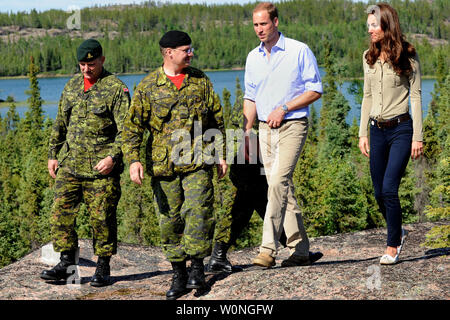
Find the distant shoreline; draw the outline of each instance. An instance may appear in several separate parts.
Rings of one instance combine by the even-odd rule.
[[[72,77],[76,74],[52,74],[46,73],[44,74],[42,73],[37,75],[37,78],[57,78]],[[231,69],[202,69],[202,71],[207,72],[223,72],[242,71],[246,68],[233,68]],[[26,79],[29,77],[26,75],[22,75],[18,76],[0,76],[0,80],[9,80],[22,79]],[[132,75],[144,75],[150,72],[128,72],[126,73],[113,73],[117,76]],[[345,77],[341,79],[345,81],[359,80],[363,80],[363,77]],[[422,79],[436,79],[436,75],[422,75]]]
[[[8,108],[10,107],[12,103],[14,103],[16,107],[23,107],[28,106],[28,102],[26,100],[24,101],[4,102],[0,102],[0,109],[3,108]],[[42,104],[43,106],[48,105],[57,105],[58,103],[58,101],[44,101],[43,99]]]
[[[42,73],[38,73],[36,78],[57,78],[72,77],[76,75],[77,74],[72,74]],[[202,71],[207,72],[218,72],[231,71],[229,72],[236,71],[242,71],[246,68],[241,67],[243,68],[220,69],[202,69]],[[4,80],[25,79],[29,77],[26,75],[20,75],[16,76],[0,76],[0,80]],[[145,72],[136,72],[116,73],[112,73],[117,76],[128,75],[136,75],[147,74],[152,71],[154,70],[152,69],[151,71]]]
[[[76,74],[58,74],[42,73],[37,75],[37,78],[45,79],[48,78],[66,78],[64,77],[71,78]],[[26,101],[0,102],[0,108],[8,107],[13,103],[18,107],[22,107],[27,105],[27,101]],[[243,71],[245,68],[233,68],[231,69],[202,69],[203,71],[208,72],[224,72]],[[26,79],[29,77],[23,75],[19,76],[4,76],[0,77],[0,81],[3,80],[9,80]],[[137,75],[145,75],[149,72],[129,72],[127,73],[121,73],[115,74],[116,76]],[[363,77],[350,77],[348,78],[342,78],[343,81],[363,80]],[[436,79],[435,75],[427,75],[422,77],[422,79]],[[43,105],[53,104],[57,104],[59,102],[51,101],[42,101]]]

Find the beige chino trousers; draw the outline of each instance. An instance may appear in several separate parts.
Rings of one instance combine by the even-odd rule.
[[[272,129],[264,122],[259,122],[259,135],[261,155],[268,184],[268,201],[264,220],[262,241],[259,252],[268,254],[275,258],[279,245],[279,240],[283,227],[287,237],[287,246],[292,254],[300,256],[308,256],[309,252],[309,242],[303,222],[301,212],[294,194],[293,174],[299,157],[306,141],[308,129],[308,118],[304,118],[297,120],[292,120],[284,122],[279,128]]]

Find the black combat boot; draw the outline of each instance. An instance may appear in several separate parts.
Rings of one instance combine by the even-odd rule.
[[[106,286],[110,284],[110,267],[109,263],[111,257],[108,256],[104,257],[100,257],[99,255],[96,270],[93,276],[90,281],[90,285],[96,287],[101,287]]]
[[[205,277],[204,270],[203,258],[193,258],[191,264],[191,270],[189,274],[189,276],[186,287],[190,289],[201,289],[206,287]]]
[[[61,280],[65,280],[72,274],[67,272],[68,267],[75,264],[75,250],[71,251],[65,251],[61,252],[60,261],[56,266],[49,270],[44,270],[40,275],[41,278],[45,280],[54,280],[52,281]]]
[[[189,291],[186,287],[188,275],[186,268],[186,260],[181,262],[171,262],[174,273],[173,274],[172,283],[170,289],[166,293],[166,300],[174,300],[180,297],[185,294]]]
[[[214,273],[219,273],[223,272],[228,273],[232,273],[232,266],[228,259],[226,255],[228,250],[230,246],[226,243],[222,242],[216,242],[207,267],[207,272]]]

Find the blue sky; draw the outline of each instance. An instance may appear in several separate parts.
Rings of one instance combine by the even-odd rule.
[[[145,1],[141,0],[0,0],[0,12],[11,12],[24,11],[28,12],[33,8],[39,11],[44,11],[52,9],[59,9],[67,11],[72,6],[83,8],[98,5],[121,4],[139,4]],[[156,0],[161,2],[178,3],[205,4],[203,3],[212,4],[225,4],[230,3],[239,4],[243,4],[251,2],[253,3],[257,0]],[[357,1],[367,2],[367,0],[352,0]],[[275,3],[281,0],[271,0]]]
[[[75,6],[82,8],[96,5],[119,4],[139,4],[144,1],[138,0],[0,0],[0,12],[6,12],[29,11],[34,8],[38,11],[45,11],[51,9],[55,9],[68,10],[70,6]],[[160,2],[181,3],[189,3],[193,4],[197,3],[218,4],[231,3],[242,4],[252,2],[255,0],[163,0]],[[278,2],[277,0],[272,2]]]

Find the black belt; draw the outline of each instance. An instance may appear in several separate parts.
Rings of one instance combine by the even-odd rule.
[[[385,120],[378,120],[371,118],[370,117],[370,121],[371,125],[376,126],[381,129],[394,127],[403,122],[407,121],[411,119],[411,117],[409,113],[405,113],[405,114],[400,115],[391,119]]]
[[[304,116],[306,117],[297,118],[293,118],[287,119],[282,120],[281,124],[283,124],[290,121],[295,121],[308,120],[308,117]],[[267,123],[267,121],[261,120],[257,120],[260,122]]]

